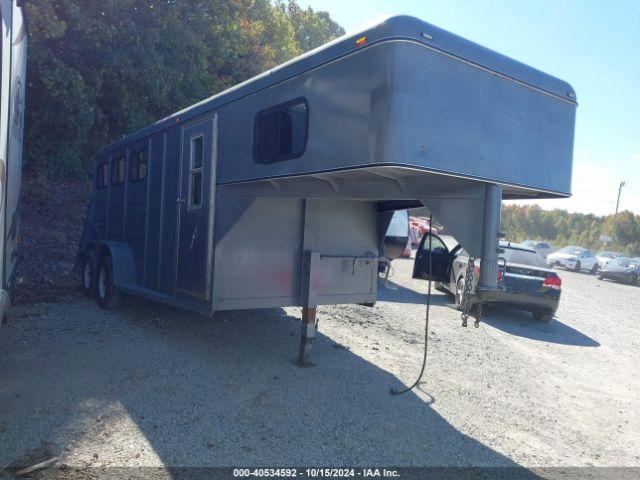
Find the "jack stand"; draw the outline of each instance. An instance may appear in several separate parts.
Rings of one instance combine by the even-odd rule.
[[[311,348],[313,339],[315,337],[316,325],[316,308],[303,307],[301,323],[301,332],[297,365],[300,367],[310,367],[314,365],[308,359]]]

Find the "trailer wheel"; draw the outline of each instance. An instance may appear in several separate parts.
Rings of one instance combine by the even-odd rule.
[[[113,273],[112,260],[110,256],[102,256],[100,259],[97,270],[96,281],[95,280],[96,287],[95,289],[97,298],[97,302],[100,307],[106,310],[111,310],[117,308],[121,303],[122,295],[115,286],[113,280]]]
[[[81,286],[83,291],[87,296],[92,297],[95,292],[95,280],[96,258],[94,251],[90,251],[86,253],[85,252],[82,269],[82,273]]]

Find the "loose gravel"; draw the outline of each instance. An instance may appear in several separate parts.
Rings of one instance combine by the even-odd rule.
[[[410,278],[412,260],[398,259],[389,283],[379,282],[379,300],[375,307],[333,306],[319,308],[319,330],[312,353],[316,366],[302,369],[295,366],[300,308],[218,313],[212,320],[132,298],[117,312],[104,312],[87,299],[16,307],[9,323],[0,332],[0,468],[39,449],[60,457],[59,463],[81,467],[122,466],[274,466],[297,465],[330,466],[640,466],[640,288],[596,280],[594,276],[562,271],[563,295],[557,317],[549,324],[536,323],[529,314],[509,309],[491,308],[480,328],[463,328],[449,296],[434,292],[430,325],[427,375],[418,389],[400,397],[391,396],[388,391],[413,382],[422,358],[426,282]]]

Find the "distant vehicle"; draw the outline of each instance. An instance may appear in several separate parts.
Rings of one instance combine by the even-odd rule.
[[[531,312],[536,320],[548,323],[553,317],[558,307],[561,290],[561,279],[553,270],[549,269],[543,257],[535,251],[518,244],[500,243],[501,251],[500,256],[501,264],[498,277],[498,292],[492,292],[487,304],[500,304],[510,306]],[[460,310],[465,281],[465,274],[469,259],[468,253],[451,237],[444,235],[440,236],[433,234],[432,238],[431,259],[433,275],[430,277],[439,284],[435,286],[454,295],[456,307]],[[429,278],[429,234],[424,236],[416,255],[413,273],[413,278]],[[475,259],[472,292],[476,287],[479,279],[480,259]]]
[[[596,254],[597,261],[598,265],[598,268],[601,269],[610,261],[615,258],[622,256],[622,254],[617,252],[605,251],[603,251]]]
[[[553,252],[551,245],[545,242],[538,241],[532,240],[527,240],[523,242],[522,241],[521,245],[536,251],[545,259],[549,254]]]
[[[582,270],[586,270],[595,273],[598,269],[597,259],[590,250],[577,246],[567,246],[553,253],[548,255],[546,259],[548,264],[553,267],[556,266],[560,266],[578,272]]]
[[[429,225],[429,220],[424,217],[417,217],[411,216],[409,218],[410,234],[410,238],[412,247],[418,247],[423,236],[426,232],[431,231],[437,234],[437,230]]]
[[[636,285],[640,286],[640,258],[617,257],[611,260],[600,269],[596,275],[599,280],[606,279],[627,283],[631,285]]]

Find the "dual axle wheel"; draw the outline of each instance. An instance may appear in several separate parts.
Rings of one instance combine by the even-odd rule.
[[[82,269],[82,290],[90,297],[95,298],[99,306],[104,309],[109,310],[116,308],[120,305],[122,296],[114,284],[112,258],[108,255],[96,255],[95,252],[91,251],[85,254]]]

